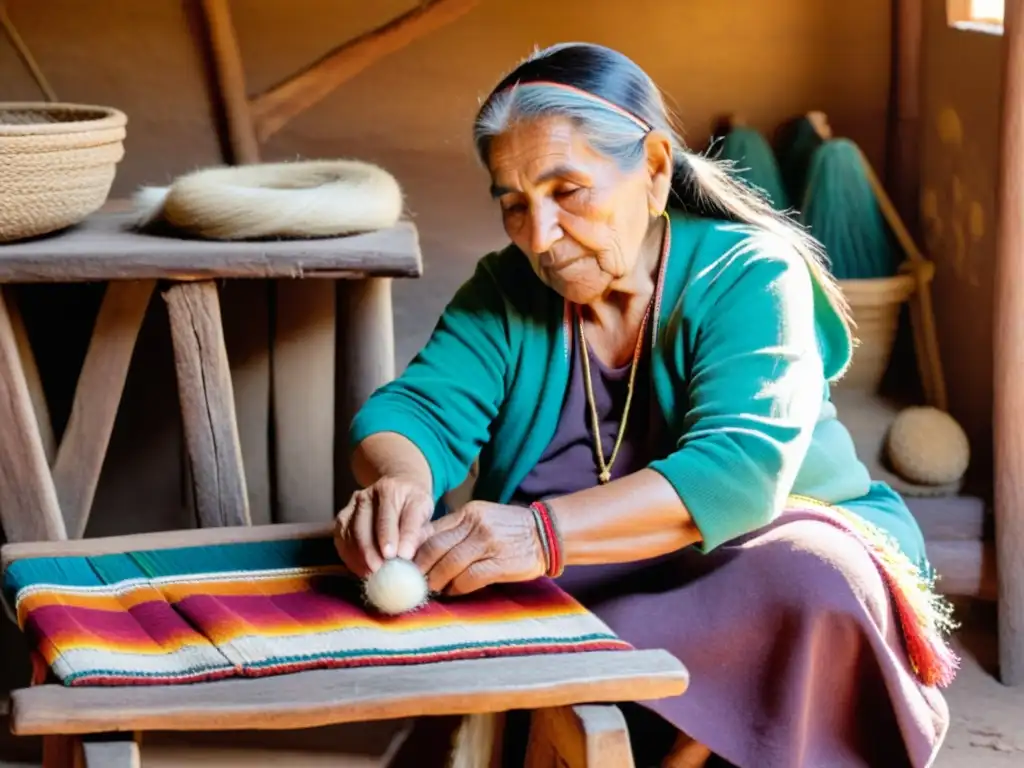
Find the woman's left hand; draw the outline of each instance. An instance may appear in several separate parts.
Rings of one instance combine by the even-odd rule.
[[[467,594],[494,583],[529,581],[544,575],[546,571],[546,558],[532,511],[528,508],[473,501],[433,522],[431,535],[418,549],[414,561],[426,576],[430,590],[451,595]]]

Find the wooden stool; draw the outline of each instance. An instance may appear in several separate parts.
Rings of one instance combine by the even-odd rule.
[[[527,763],[528,768],[630,768],[633,763],[625,722],[614,702],[655,699],[684,693],[689,676],[681,663],[665,651],[607,651],[453,661],[398,667],[372,667],[313,671],[256,679],[233,679],[184,685],[101,687],[68,687],[50,683],[13,692],[10,725],[16,735],[44,735],[44,768],[70,768],[78,758],[89,768],[126,768],[138,765],[138,745],[134,736],[110,735],[148,731],[215,731],[307,728],[334,724],[438,715],[492,715],[510,710],[534,710]],[[180,531],[70,541],[12,544],[0,550],[0,567],[20,558],[78,556],[289,538],[329,533],[330,528],[315,523]],[[486,768],[486,758],[472,767]]]

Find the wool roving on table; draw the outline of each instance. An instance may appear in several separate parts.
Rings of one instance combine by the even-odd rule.
[[[401,186],[394,176],[379,166],[359,160],[338,159],[297,161],[205,168],[180,176],[168,187],[142,187],[134,196],[139,228],[146,230],[166,228],[203,239],[228,240],[334,237],[392,227],[397,223],[403,211],[404,199]]]

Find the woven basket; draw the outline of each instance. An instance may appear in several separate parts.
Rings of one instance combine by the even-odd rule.
[[[48,234],[78,223],[100,208],[106,200],[115,176],[117,163],[123,158],[127,119],[124,113],[108,107],[58,103],[22,103],[0,102],[0,243]]]
[[[837,384],[844,389],[856,389],[872,393],[877,391],[889,364],[899,323],[901,306],[913,295],[916,288],[914,276],[910,274],[898,274],[891,277],[871,279],[839,280],[838,284],[849,302],[856,327],[855,334],[858,340],[850,368]]]

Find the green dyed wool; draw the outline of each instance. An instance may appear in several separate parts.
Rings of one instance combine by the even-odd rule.
[[[777,210],[785,210],[789,208],[789,200],[777,162],[769,143],[756,129],[738,126],[733,128],[723,137],[717,157],[722,160],[730,161],[732,165],[732,174],[748,185],[763,193]]]
[[[832,273],[838,280],[888,277],[896,273],[899,265],[899,254],[890,229],[884,218],[869,180],[863,156],[856,144],[846,139],[832,139],[823,143],[811,156],[806,188],[801,209],[801,219],[812,235],[822,243],[830,260]]]
[[[803,200],[811,159],[814,153],[824,142],[809,118],[802,116],[791,121],[780,130],[777,142],[779,167],[784,187],[790,199],[798,203]]]

